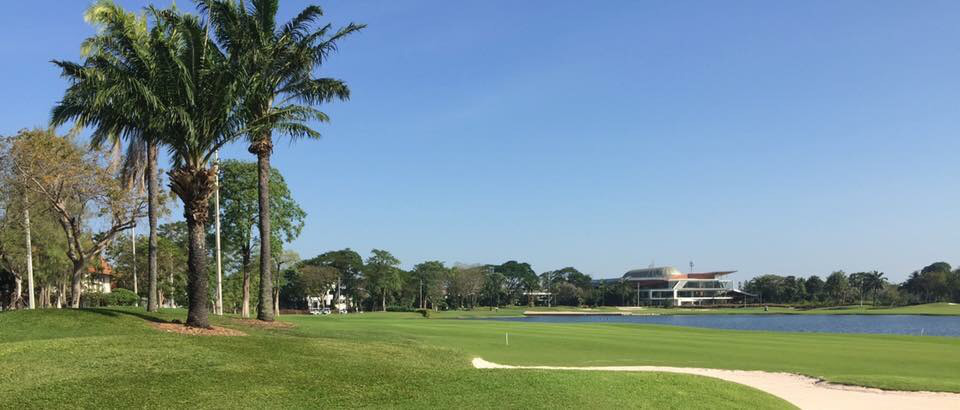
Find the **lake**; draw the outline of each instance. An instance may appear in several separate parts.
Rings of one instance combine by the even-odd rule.
[[[773,314],[757,315],[739,314],[735,315],[715,314],[700,315],[616,316],[541,316],[510,318],[496,318],[491,320],[545,323],[618,323],[653,324],[723,329],[795,332],[852,333],[945,336],[960,337],[960,317],[954,316],[888,315],[783,315]]]

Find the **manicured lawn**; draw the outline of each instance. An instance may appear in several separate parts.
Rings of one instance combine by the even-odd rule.
[[[804,310],[778,307],[770,307],[765,311],[762,307],[736,308],[697,309],[683,308],[662,308],[652,307],[630,311],[634,314],[683,315],[712,314],[844,314],[913,315],[952,315],[960,316],[960,304],[942,303],[927,304],[892,308],[884,307],[874,307],[866,305],[862,308],[858,306],[847,306]],[[495,310],[488,308],[480,308],[473,310],[456,310],[437,312],[432,313],[433,317],[442,318],[458,318],[523,316],[523,311],[566,311],[589,312],[620,312],[621,310],[614,307],[603,307],[588,309],[569,307],[508,307]]]
[[[411,314],[370,314],[342,317],[283,317],[297,324],[296,329],[259,329],[219,319],[219,324],[248,332],[246,337],[202,337],[163,333],[150,328],[145,318],[155,319],[133,309],[22,311],[0,313],[0,408],[131,408],[241,408],[376,407],[405,408],[545,408],[568,407],[607,408],[790,408],[790,404],[762,392],[739,385],[701,377],[651,373],[476,370],[470,366],[469,359],[481,353],[493,360],[520,362],[519,355],[495,355],[498,338],[505,324],[476,321],[426,320]],[[546,328],[526,333],[518,331],[510,346],[516,354],[529,350],[533,343],[549,342],[540,349],[553,346]],[[574,346],[566,337],[555,340],[560,353]],[[184,311],[166,311],[157,316],[166,319],[185,317]],[[579,329],[606,339],[607,328]]]
[[[598,323],[542,323],[464,320],[423,319],[414,314],[386,313],[367,313],[351,317],[287,317],[300,326],[301,331],[312,333],[330,332],[359,339],[374,337],[404,338],[460,350],[466,355],[504,364],[533,365],[601,366],[606,365],[658,365],[793,372],[842,383],[901,390],[927,390],[960,392],[960,338],[953,337],[736,331],[653,325]],[[504,341],[509,333],[509,347]]]
[[[455,315],[517,314],[508,308],[499,311],[447,312],[427,320],[414,313],[369,313],[340,316],[282,316],[297,327],[290,329],[259,329],[220,318],[217,323],[249,333],[247,337],[200,337],[161,333],[149,327],[146,319],[184,319],[184,310],[170,310],[153,317],[134,309],[103,309],[0,312],[0,408],[56,407],[68,403],[87,408],[143,407],[276,407],[512,407],[789,408],[789,404],[759,391],[726,382],[692,376],[663,374],[472,369],[469,359],[478,357],[505,365],[661,365],[794,372],[838,382],[892,389],[960,392],[960,338],[911,336],[749,332],[648,325],[591,323],[532,323],[443,319]]]

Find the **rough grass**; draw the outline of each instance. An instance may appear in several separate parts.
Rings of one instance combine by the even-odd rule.
[[[0,408],[149,408],[303,408],[307,407],[468,408],[540,408],[573,407],[602,408],[790,408],[789,403],[751,388],[717,380],[693,376],[650,373],[476,370],[470,367],[469,359],[483,353],[488,359],[519,363],[516,355],[493,354],[502,323],[416,319],[414,314],[362,315],[343,317],[283,317],[298,325],[289,329],[267,329],[241,324],[229,319],[215,320],[216,325],[243,330],[248,337],[189,336],[155,331],[147,323],[183,317],[184,311],[166,311],[154,316],[131,309],[94,309],[0,312]],[[536,344],[542,349],[556,344],[558,355],[575,345],[562,337],[552,342],[542,328],[511,343],[515,352],[527,351]],[[578,334],[609,338],[608,329],[574,329]],[[529,361],[543,359],[542,353]]]

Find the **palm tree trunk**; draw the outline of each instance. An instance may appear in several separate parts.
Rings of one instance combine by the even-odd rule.
[[[188,316],[186,324],[193,327],[209,328],[208,311],[208,282],[206,267],[205,233],[203,223],[190,216],[188,211],[187,221],[189,240],[188,271],[187,283],[189,299]]]
[[[386,308],[385,299],[386,291],[384,288],[382,291],[382,311],[386,312]]]
[[[189,300],[188,307],[187,326],[209,328],[208,309],[209,300],[208,289],[209,281],[206,263],[205,234],[205,225],[209,217],[209,201],[214,189],[213,182],[213,170],[204,168],[200,169],[183,167],[175,169],[169,172],[171,189],[179,196],[183,203],[184,209],[184,215],[187,223],[189,244],[188,261],[187,292]]]
[[[151,312],[157,311],[159,307],[158,274],[158,267],[157,256],[158,249],[157,241],[158,209],[159,205],[158,201],[159,181],[157,163],[157,156],[158,148],[155,143],[150,143],[148,147],[148,159],[147,164],[148,182],[147,186],[148,202],[149,235],[148,254],[148,303],[147,310]]]
[[[260,252],[260,275],[258,312],[257,319],[264,321],[274,321],[273,307],[271,302],[273,285],[271,273],[271,240],[270,217],[269,187],[270,165],[270,155],[273,150],[269,132],[256,143],[251,145],[250,151],[258,156],[258,193]]]

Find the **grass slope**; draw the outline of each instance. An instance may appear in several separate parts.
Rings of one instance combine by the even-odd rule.
[[[515,363],[545,359],[549,355],[526,357],[531,348],[542,349],[559,348],[558,355],[577,347],[576,339],[590,333],[601,339],[622,338],[605,327],[574,329],[580,336],[571,340],[546,328],[521,332],[509,351],[497,351],[496,341],[506,324],[418,319],[411,315],[362,315],[346,317],[284,317],[299,325],[296,329],[274,330],[252,328],[220,319],[217,324],[240,329],[250,335],[245,337],[202,337],[163,333],[150,328],[146,320],[182,318],[184,311],[167,311],[155,316],[132,310],[95,309],[0,312],[0,408],[47,408],[58,407],[99,408],[226,408],[387,407],[554,408],[563,406],[598,408],[628,407],[647,408],[790,408],[790,404],[760,391],[731,383],[694,376],[647,373],[629,373],[477,370],[470,367],[469,358],[481,354],[489,359]]]

